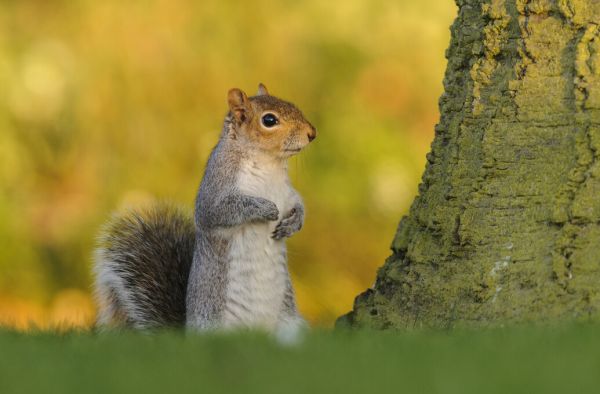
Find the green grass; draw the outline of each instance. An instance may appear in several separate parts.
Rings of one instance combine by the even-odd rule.
[[[355,331],[351,332],[313,332],[296,346],[282,346],[272,339],[258,334],[212,335],[185,335],[178,333],[139,334],[130,332],[101,334],[73,333],[63,335],[39,334],[0,333],[0,393],[116,393],[120,392],[171,393],[193,392],[198,393],[376,393],[383,392],[406,393],[569,393],[598,392],[600,388],[600,327],[593,325],[574,325],[557,328],[517,328],[474,331],[430,332],[419,331],[406,333]]]

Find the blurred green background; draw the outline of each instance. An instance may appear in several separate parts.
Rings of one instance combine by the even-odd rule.
[[[386,259],[396,226],[415,195],[437,118],[449,31],[456,9],[452,0],[366,0],[322,1],[256,0],[251,2],[171,0],[105,1],[79,0],[50,1],[2,0],[0,8],[0,324],[25,327],[29,321],[41,326],[89,325],[93,319],[91,256],[98,229],[112,211],[156,199],[171,200],[191,208],[209,150],[216,143],[226,109],[226,90],[237,86],[254,95],[258,82],[265,82],[271,93],[296,103],[319,131],[319,139],[290,163],[292,181],[305,199],[307,218],[304,229],[288,242],[291,269],[301,311],[313,325],[330,326],[336,317],[350,309],[355,296],[373,283],[376,269]]]

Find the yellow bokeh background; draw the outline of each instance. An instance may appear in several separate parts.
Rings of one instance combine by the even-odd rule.
[[[216,143],[226,109],[226,90],[237,86],[253,94],[259,81],[266,83],[271,93],[296,103],[319,131],[319,138],[290,164],[292,180],[304,198],[308,215],[303,230],[289,241],[289,261],[301,311],[314,326],[330,326],[336,317],[350,310],[354,297],[373,283],[376,270],[387,256],[396,225],[414,198],[438,115],[449,28],[457,9],[451,0],[365,0],[323,1],[255,0],[251,2],[171,0],[99,1],[88,0],[26,1],[0,1],[0,324],[20,328],[90,327],[94,319],[94,305],[91,295],[91,257],[98,229],[112,211],[153,200],[170,200],[191,208],[209,150]]]

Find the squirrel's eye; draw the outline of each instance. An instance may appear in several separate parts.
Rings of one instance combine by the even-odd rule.
[[[273,127],[279,123],[278,119],[275,115],[271,113],[266,113],[262,118],[262,123],[265,127],[269,128]]]

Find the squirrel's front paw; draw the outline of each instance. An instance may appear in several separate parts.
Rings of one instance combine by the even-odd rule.
[[[260,212],[260,217],[265,220],[270,221],[276,221],[279,216],[279,210],[276,205],[276,204],[271,201],[267,199],[261,198],[257,198],[258,203]]]
[[[272,239],[279,240],[285,237],[289,237],[301,229],[303,222],[303,213],[301,207],[295,207],[278,223],[275,229],[272,234]]]

